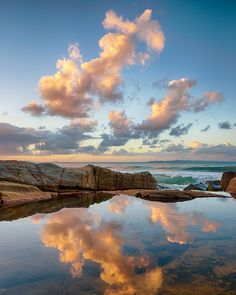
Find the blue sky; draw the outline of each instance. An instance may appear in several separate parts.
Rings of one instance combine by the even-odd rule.
[[[193,159],[236,160],[235,78],[236,74],[236,1],[167,1],[37,1],[0,1],[0,152],[3,158],[33,159],[42,161],[47,160],[106,160]],[[99,40],[109,33],[125,37],[135,48],[135,56],[130,62],[131,52],[126,62],[122,61],[123,52],[119,52],[121,58],[118,64],[107,62],[116,80],[118,75],[122,83],[115,81],[112,90],[102,89],[97,77],[92,77],[85,96],[91,99],[88,112],[83,118],[67,110],[67,114],[51,108],[55,89],[45,89],[45,84],[39,87],[39,80],[46,76],[55,77],[57,60],[68,59],[68,46],[74,43],[82,56],[84,64],[100,57]],[[136,19],[148,11],[152,14],[145,24],[147,30],[143,33]],[[151,30],[153,43],[160,32],[164,37],[161,45],[157,48],[146,39]],[[32,115],[32,108],[22,111],[32,100],[44,110]],[[164,114],[172,112],[178,103],[182,101],[186,94],[189,106],[177,107],[168,120]],[[57,97],[64,109],[69,108],[70,95]],[[115,14],[107,29],[103,24],[107,12],[112,10]],[[137,30],[131,33],[121,27],[126,24],[128,19]],[[75,91],[76,106],[80,111],[81,92]],[[144,53],[149,56],[143,65],[138,58]],[[118,28],[113,22],[123,16],[122,25]],[[171,103],[163,110],[163,106],[167,100],[166,96],[170,96]],[[194,111],[195,103],[201,103],[201,111]],[[159,107],[158,113],[152,114],[151,108]],[[101,69],[101,73],[107,79],[106,69]],[[118,92],[122,92],[122,97],[115,99]],[[177,81],[172,88],[169,83],[173,80]],[[205,96],[206,92],[211,93],[211,97]],[[128,50],[125,43],[122,50]],[[80,64],[76,61],[79,70]],[[116,47],[116,42],[111,46]]]

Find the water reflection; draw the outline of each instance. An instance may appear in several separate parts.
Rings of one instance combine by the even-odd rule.
[[[191,235],[188,231],[188,227],[192,225],[199,225],[204,233],[211,232],[216,232],[217,228],[219,227],[219,223],[209,220],[200,213],[197,212],[185,213],[178,212],[177,209],[176,204],[155,203],[147,202],[146,207],[150,209],[150,220],[153,224],[159,222],[162,226],[165,231],[166,231],[167,239],[170,242],[181,244],[185,244],[191,241]]]
[[[161,288],[164,278],[162,269],[157,258],[161,251],[157,246],[151,250],[143,244],[141,248],[138,245],[135,249],[135,245],[146,238],[133,235],[127,238],[124,216],[129,214],[134,200],[142,210],[140,215],[142,224],[153,225],[159,223],[166,234],[167,242],[183,245],[190,242],[192,238],[190,231],[190,226],[200,226],[202,233],[214,232],[218,229],[219,223],[208,219],[202,214],[195,212],[179,212],[176,204],[167,204],[137,200],[131,197],[117,196],[108,201],[106,206],[102,210],[81,208],[77,209],[66,209],[48,216],[43,215],[33,216],[33,222],[37,222],[42,218],[46,218],[41,237],[44,246],[54,248],[59,251],[59,259],[64,264],[69,264],[71,267],[71,275],[76,278],[80,278],[88,260],[100,266],[100,278],[105,284],[104,294],[157,294],[157,290]],[[158,231],[156,227],[149,229],[152,233],[151,243],[153,248],[157,240],[161,239]],[[131,240],[133,240],[132,249],[127,250]],[[120,219],[114,219],[114,213],[119,215]],[[110,218],[106,217],[109,212],[111,213]],[[173,256],[178,255],[178,251]],[[138,228],[140,224],[136,224]]]
[[[72,209],[56,213],[51,216],[44,227],[42,235],[42,241],[46,247],[53,247],[59,250],[61,263],[71,263],[71,273],[73,277],[80,276],[86,260],[99,264],[101,271],[100,277],[107,285],[104,294],[156,294],[157,290],[161,285],[162,281],[162,270],[158,267],[154,266],[151,259],[147,253],[140,253],[136,255],[129,255],[123,252],[125,241],[122,235],[123,230],[122,225],[110,221],[106,221],[100,216],[89,212],[85,209],[74,210]]]

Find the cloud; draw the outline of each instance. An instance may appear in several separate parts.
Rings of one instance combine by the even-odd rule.
[[[105,133],[101,135],[102,139],[101,143],[99,145],[98,150],[102,151],[105,150],[105,151],[109,149],[110,147],[115,146],[122,146],[127,143],[131,138],[135,139],[140,137],[139,132],[138,132],[134,129],[134,125],[132,121],[128,119],[127,115],[126,115],[125,111],[111,111],[108,116],[109,120],[109,125],[111,129],[111,134],[105,134]]]
[[[136,35],[139,39],[145,42],[148,48],[152,49],[153,51],[160,52],[164,49],[165,37],[162,31],[158,22],[154,20],[151,20],[152,13],[152,9],[146,9],[143,14],[136,18],[135,23],[127,20],[124,21],[122,17],[118,17],[115,12],[111,10],[106,13],[106,17],[103,24],[106,29],[114,29],[124,34],[132,35]]]
[[[206,132],[210,129],[210,125],[207,125],[205,128],[201,129],[201,132]]]
[[[31,102],[26,106],[22,108],[22,111],[30,113],[33,116],[40,116],[45,112],[45,108],[41,105],[40,106],[37,102],[33,101]]]
[[[87,152],[91,152],[95,150],[90,146],[80,146],[80,142],[86,139],[93,138],[87,134],[92,132],[96,129],[97,122],[95,121],[77,119],[73,121],[69,124],[59,129],[54,132],[44,129],[22,128],[18,127],[5,123],[0,123],[0,152],[3,154],[14,154],[18,153],[29,154],[34,154],[43,155],[55,153],[59,154],[72,153]]]
[[[231,129],[232,127],[230,123],[228,122],[230,121],[223,121],[225,122],[220,122],[218,125],[219,128],[222,129]]]
[[[197,82],[188,78],[183,78],[179,80],[173,80],[169,82],[168,86],[167,95],[159,101],[154,100],[150,101],[151,107],[151,113],[149,117],[136,127],[148,135],[148,137],[154,137],[161,133],[162,131],[167,129],[176,122],[179,116],[182,112],[190,109],[190,105],[189,100],[190,96],[188,90],[193,87]]]
[[[45,132],[38,131],[34,129],[30,128],[17,127],[13,125],[6,123],[0,123],[0,153],[5,154],[13,154],[23,152],[27,152],[27,148],[29,145],[39,143],[45,135]]]
[[[193,141],[195,142],[191,142],[189,146],[188,146],[181,144],[171,144],[166,147],[166,148],[162,149],[162,152],[179,153],[185,152],[186,153],[190,153],[194,156],[195,155],[214,155],[219,155],[227,157],[235,157],[236,153],[236,146],[233,145],[229,143],[225,143],[216,145],[211,145],[204,143],[203,143],[197,141]]]
[[[91,135],[86,134],[94,131],[97,124],[97,121],[81,120],[76,120],[72,121],[69,125],[66,125],[60,129],[53,133],[53,132],[48,133],[41,141],[41,142],[35,145],[35,151],[41,152],[41,154],[54,153],[58,153],[62,154],[69,153],[76,153],[83,152],[90,153],[94,151],[94,150],[91,146],[83,147],[80,146],[80,142],[87,139],[91,139]]]
[[[142,41],[146,43],[148,49],[159,54],[163,50],[164,44],[164,35],[157,21],[151,20],[152,10],[147,9],[138,17],[132,22],[119,17],[111,10],[107,12],[103,24],[104,28],[113,30],[116,32],[109,32],[102,37],[99,41],[100,52],[98,57],[84,62],[78,44],[70,44],[68,51],[68,57],[63,59],[59,59],[56,64],[57,72],[53,75],[42,77],[39,82],[39,89],[44,103],[44,107],[48,115],[59,116],[70,118],[80,118],[89,117],[91,111],[94,103],[94,97],[98,98],[101,103],[122,101],[123,96],[121,88],[124,82],[121,76],[121,72],[124,67],[135,64],[140,63],[144,65],[150,58],[150,53],[144,52],[136,52],[136,40]],[[39,105],[32,103],[22,109],[35,115],[40,113]]]
[[[171,143],[173,144],[170,144],[165,148],[162,149],[162,152],[175,152],[179,153],[191,151],[193,149],[190,147],[188,147],[181,144],[177,144]]]
[[[211,104],[216,103],[222,102],[224,98],[222,94],[218,92],[206,92],[203,99],[194,99],[189,92],[196,84],[196,80],[188,78],[182,78],[178,80],[171,80],[168,85],[167,89],[167,93],[162,99],[158,101],[153,98],[147,103],[151,108],[151,113],[146,120],[144,120],[141,124],[137,124],[136,129],[143,133],[143,137],[152,138],[157,137],[161,132],[170,128],[177,120],[183,112],[198,112],[206,110]],[[174,133],[178,131],[177,130],[173,130]]]
[[[170,133],[169,134],[169,135],[179,137],[188,133],[190,128],[191,128],[193,124],[191,123],[187,124],[189,125],[179,125],[171,129]]]
[[[224,97],[222,93],[214,91],[208,91],[210,92],[206,92],[203,98],[199,99],[194,99],[192,103],[193,111],[196,112],[200,112],[206,110],[210,105],[224,101]]]
[[[229,143],[223,143],[225,144],[213,145],[209,145],[205,144],[204,146],[200,147],[195,150],[195,153],[202,154],[207,154],[228,156],[232,157],[236,155],[236,146],[233,145]]]

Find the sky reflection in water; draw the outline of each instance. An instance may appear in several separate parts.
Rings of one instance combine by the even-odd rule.
[[[132,197],[122,196],[116,196],[111,199],[102,203],[93,205],[88,208],[78,208],[66,209],[50,214],[37,214],[31,217],[11,222],[0,222],[0,233],[4,238],[4,242],[0,244],[0,267],[4,267],[0,273],[0,294],[31,294],[33,288],[37,294],[177,294],[202,294],[234,294],[236,279],[236,257],[235,250],[236,242],[235,223],[236,219],[235,214],[236,204],[235,200],[205,199],[188,202],[170,204],[146,201]],[[14,244],[14,250],[10,250],[9,243]],[[21,270],[22,274],[17,276],[16,272]],[[189,288],[197,288],[188,293]]]

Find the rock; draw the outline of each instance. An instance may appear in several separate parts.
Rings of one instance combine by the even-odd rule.
[[[226,191],[232,194],[236,194],[236,177],[235,177],[231,179],[227,188]]]
[[[51,194],[47,192],[43,192],[41,191],[36,187],[31,185],[27,185],[15,183],[7,182],[0,181],[0,205],[14,205],[18,204],[25,203],[33,202],[41,200],[46,200],[51,199]]]
[[[89,184],[89,188],[96,190],[115,190],[138,189],[156,189],[156,181],[154,177],[148,172],[132,173],[126,173],[116,172],[109,169],[97,166],[89,165],[80,169],[87,173],[88,177],[86,180]]]
[[[184,188],[184,190],[195,190],[206,191],[207,187],[208,186],[202,183],[198,183],[196,184],[191,184]]]
[[[221,182],[221,187],[223,191],[226,191],[230,182],[232,178],[236,177],[236,172],[230,171],[226,172],[225,171],[222,175]]]
[[[207,187],[207,191],[219,191],[223,190],[221,188],[221,181],[219,180],[215,180],[213,181],[208,181],[206,182],[208,186]]]
[[[9,205],[13,206],[12,205],[27,203],[39,201],[43,200],[47,200],[51,199],[51,194],[48,192],[40,192],[42,191],[34,192],[12,192],[4,191],[0,193],[0,197],[2,205]]]
[[[36,187],[32,185],[27,185],[16,183],[1,181],[0,182],[0,192],[6,191],[9,192],[26,192],[24,193],[32,192],[30,193],[36,192],[40,192],[40,190]]]
[[[146,200],[164,202],[170,202],[187,201],[191,200],[195,198],[212,197],[220,197],[225,198],[225,196],[218,194],[209,193],[205,192],[189,190],[190,191],[168,190],[164,190],[162,191],[158,191],[144,192],[140,192],[136,194],[136,197],[138,197]]]
[[[44,163],[38,164],[22,161],[0,161],[0,181],[5,181],[29,185],[33,185],[44,191],[58,191],[64,189],[72,189],[111,190],[136,189],[156,189],[156,180],[149,172],[133,173],[135,174],[117,172],[97,166],[90,165],[80,168],[63,168],[51,163]]]

